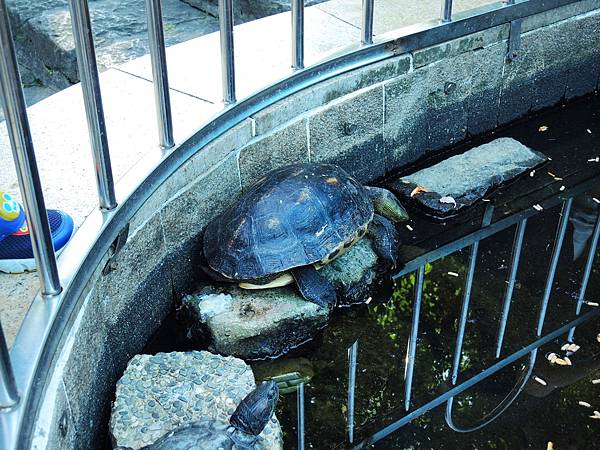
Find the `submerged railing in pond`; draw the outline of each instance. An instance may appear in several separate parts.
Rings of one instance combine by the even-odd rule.
[[[0,328],[0,444],[0,448],[12,449],[17,446],[25,409],[32,406],[29,402],[33,380],[57,314],[69,294],[69,289],[80,271],[93,271],[89,267],[82,269],[85,261],[96,261],[101,253],[91,251],[101,244],[107,247],[120,227],[108,227],[115,220],[122,206],[117,203],[106,129],[88,5],[87,0],[69,0],[72,25],[92,152],[98,196],[98,204],[103,218],[90,226],[96,238],[89,249],[82,250],[79,261],[70,261],[70,273],[60,274],[55,257],[21,84],[5,0],[0,0],[0,87],[6,121],[21,192],[29,225],[42,296],[47,306],[47,311],[32,328],[38,334],[27,336],[28,355],[19,360],[18,378],[13,375],[10,357]],[[254,113],[277,101],[316,83],[344,73],[397,55],[399,50],[407,52],[433,45],[573,3],[579,0],[550,0],[543,2],[532,0],[497,2],[453,16],[451,0],[441,0],[440,19],[409,27],[373,40],[374,0],[362,0],[361,41],[363,46],[306,68],[304,62],[304,1],[292,0],[291,47],[291,66],[294,70],[289,76],[240,101],[236,97],[232,0],[219,0],[219,18],[221,38],[221,63],[224,111],[199,128],[197,150]],[[189,151],[187,141],[175,145],[174,139],[160,0],[146,0],[150,49],[158,128],[158,144],[164,150],[163,161],[178,151]],[[417,311],[411,338],[415,341],[418,322]],[[414,345],[409,348],[409,362],[414,365]],[[421,282],[423,275],[420,262],[417,268]],[[141,202],[145,195],[140,195],[130,202]],[[412,377],[412,366],[407,366],[407,377]],[[147,179],[156,172],[156,168],[146,174]],[[583,301],[582,297],[577,310],[579,315]],[[507,294],[507,313],[511,303]],[[353,427],[349,425],[348,434],[352,436]],[[597,227],[594,242],[599,241]],[[40,394],[34,401],[40,402]]]
[[[586,292],[598,246],[600,235],[600,211],[598,211],[591,237],[585,266],[574,312],[576,318],[559,328],[543,334],[546,315],[562,249],[573,202],[573,197],[563,198],[556,196],[543,202],[544,210],[562,204],[543,293],[535,326],[535,340],[512,354],[501,358],[505,330],[512,302],[527,222],[530,217],[540,213],[532,208],[491,223],[494,210],[492,204],[486,208],[480,228],[462,238],[425,253],[409,262],[395,277],[397,278],[416,272],[411,328],[406,351],[404,379],[405,389],[404,406],[407,414],[357,444],[354,438],[354,401],[356,385],[355,378],[359,345],[358,341],[348,348],[348,393],[346,422],[347,426],[347,443],[357,450],[379,441],[437,406],[446,404],[445,420],[449,427],[458,432],[469,432],[477,430],[497,419],[519,395],[532,375],[539,347],[565,334],[569,342],[573,341],[577,326],[600,314],[600,308],[595,307],[584,313],[582,309],[586,302]],[[411,400],[421,305],[426,274],[424,266],[462,249],[470,249],[469,261],[452,362],[449,390],[443,394],[411,411]],[[508,275],[495,347],[495,362],[475,376],[457,385],[474,274],[477,266],[479,241],[501,232],[516,224]],[[515,385],[499,404],[477,422],[468,426],[456,425],[453,415],[453,401],[456,396],[529,354],[529,357]],[[304,435],[304,417],[298,408],[298,430]],[[304,404],[303,393],[298,392],[298,402]],[[598,183],[597,177],[588,184],[588,188]]]

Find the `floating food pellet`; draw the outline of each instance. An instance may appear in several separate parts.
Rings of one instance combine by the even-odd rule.
[[[570,343],[565,343],[561,348],[562,351],[565,351],[569,349],[570,345]]]
[[[533,177],[535,174],[535,170],[532,170],[530,173],[530,177]]]
[[[569,345],[567,349],[568,351],[573,353],[577,352],[580,348],[580,346],[574,343],[573,343]]]
[[[588,162],[600,162],[600,157],[598,157],[594,158],[588,159]]]
[[[561,186],[559,190],[562,191],[566,190],[565,189],[565,186],[563,186],[565,185]]]
[[[409,225],[407,223],[406,227],[409,231],[413,231],[413,228]]]
[[[534,204],[536,205],[533,205],[533,208],[538,211],[542,211],[543,209],[544,208],[540,205],[538,204]]]
[[[566,362],[566,365],[571,366],[572,364],[571,360],[566,356],[565,355],[562,359]]]
[[[549,441],[547,444],[547,449],[545,450],[554,450],[553,442]]]
[[[455,272],[448,271],[447,274],[451,276],[458,277],[459,277],[459,274]]]
[[[582,401],[578,401],[578,403],[580,406],[589,407],[587,408],[591,407],[591,404],[587,403],[589,402]]]
[[[596,337],[597,342],[599,342],[600,344],[600,332]]]
[[[566,366],[571,365],[570,362],[571,361],[567,362],[566,357],[565,358],[561,358],[557,357],[554,361],[551,361],[555,364],[562,366]]]
[[[541,125],[538,129],[539,132],[544,132],[548,130],[548,126],[543,125],[542,127]]]
[[[548,170],[547,174],[554,178],[556,177],[556,175],[549,171]]]
[[[547,360],[553,363],[558,359],[558,355],[555,353],[549,353],[547,356]]]
[[[533,379],[540,384],[544,386],[547,386],[547,382],[544,380],[536,376],[534,376]]]
[[[372,300],[372,297],[368,297],[365,303],[368,305]]]
[[[593,200],[595,202],[599,204],[600,204],[600,200],[599,199],[594,197]]]
[[[586,129],[586,130],[590,135],[592,133],[590,129]]]
[[[458,207],[457,206],[457,204],[454,198],[450,196],[443,196],[439,199],[440,203],[447,204],[453,204],[454,208]]]
[[[600,419],[600,411],[597,411],[595,410],[592,416],[589,416],[590,418],[595,419]]]
[[[600,379],[594,379],[593,381],[592,379],[592,384],[600,384]]]

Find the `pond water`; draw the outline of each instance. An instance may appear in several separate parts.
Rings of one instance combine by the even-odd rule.
[[[276,414],[283,427],[286,450],[298,448],[298,434],[303,436],[305,448],[323,449],[369,447],[367,440],[375,435],[374,449],[546,449],[551,441],[554,449],[600,449],[600,418],[590,418],[600,406],[600,369],[600,323],[594,303],[600,302],[600,257],[593,255],[589,283],[582,297],[581,287],[589,257],[600,196],[600,163],[593,159],[600,155],[600,97],[591,97],[538,114],[488,135],[473,139],[452,150],[453,154],[502,136],[510,136],[552,158],[534,173],[497,190],[463,217],[442,223],[411,213],[410,229],[402,228],[401,260],[407,265],[396,275],[395,284],[380,289],[369,304],[337,311],[326,329],[313,341],[274,362],[252,362],[252,366],[259,378],[274,372],[297,372],[308,379],[301,397],[297,392],[281,395]],[[580,348],[569,356],[570,366],[549,363],[549,353],[566,354],[561,348],[568,340],[568,324],[577,318],[576,305],[580,297],[590,304],[582,304],[584,319],[571,338]],[[148,353],[188,349],[184,340],[164,339],[174,322],[166,321],[163,331],[148,349]],[[445,419],[447,392],[499,363],[505,366],[478,380],[453,398],[450,427]],[[475,425],[518,389],[517,397],[498,418],[479,430],[466,433],[453,430]],[[517,225],[527,218],[515,283],[510,283],[511,262]],[[422,266],[424,275],[418,322],[413,319],[418,277],[416,270]],[[561,247],[557,243],[565,199],[573,197]],[[464,338],[456,376],[453,381],[453,362],[464,313]],[[413,359],[409,358],[409,343],[414,323],[418,323]],[[507,286],[514,286],[508,312],[503,315]],[[470,264],[472,277],[468,307],[464,303]],[[554,279],[547,278],[553,253],[557,264]],[[499,327],[503,317],[507,320],[503,340],[498,344]],[[479,233],[486,209],[492,224]],[[523,353],[511,363],[506,359],[517,352]],[[298,401],[304,406],[299,427]],[[422,166],[436,162],[432,159],[418,163]],[[543,204],[541,212],[532,208]]]

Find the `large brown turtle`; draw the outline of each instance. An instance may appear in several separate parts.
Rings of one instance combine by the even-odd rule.
[[[305,163],[291,165],[271,171],[243,194],[239,201],[210,222],[205,231],[203,242],[203,250],[208,269],[214,279],[238,283],[240,287],[248,289],[261,289],[281,286],[296,282],[303,297],[322,306],[336,304],[336,295],[333,287],[317,270],[343,253],[368,232],[372,238],[376,253],[386,262],[394,266],[396,234],[395,226],[379,213],[396,222],[405,220],[409,217],[394,195],[385,189],[363,186],[338,166],[318,163]]]

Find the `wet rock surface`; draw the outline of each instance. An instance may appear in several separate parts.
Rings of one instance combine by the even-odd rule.
[[[254,377],[249,366],[239,359],[231,357],[223,357],[203,351],[199,352],[187,352],[159,353],[155,355],[136,355],[129,363],[124,375],[118,382],[110,422],[110,431],[113,447],[118,448],[138,449],[152,443],[165,434],[179,427],[202,420],[217,420],[227,422],[239,403],[255,386]],[[277,417],[273,416],[260,436],[264,441],[255,448],[262,449],[282,449],[282,433]]]
[[[510,181],[531,169],[547,161],[546,156],[529,148],[512,138],[501,138],[479,146],[410,175],[391,182],[389,186],[404,202],[411,203],[431,216],[442,218],[455,216],[463,208],[474,204],[495,188]],[[421,192],[414,192],[419,187],[424,188]]]
[[[233,355],[246,359],[258,359],[280,355],[311,339],[318,331],[326,325],[329,315],[329,310],[305,300],[294,290],[288,287],[262,290],[244,290],[234,286],[217,287],[209,286],[202,289],[198,293],[184,297],[183,304],[187,311],[194,331],[210,338],[210,349],[221,354]]]
[[[378,284],[381,280],[380,277],[383,268],[378,267],[378,258],[373,249],[372,244],[369,238],[363,238],[354,245],[343,255],[336,259],[326,266],[321,269],[321,273],[333,284],[338,294],[338,305],[342,306],[368,302],[372,295],[374,289],[378,288]]]
[[[210,341],[210,349],[220,354],[237,356],[246,359],[259,359],[278,356],[312,339],[328,322],[330,311],[304,299],[293,284],[285,287],[261,290],[244,290],[233,285],[217,286],[206,286],[196,293],[183,298],[184,314],[190,325],[192,339],[201,342]],[[338,306],[369,302],[375,289],[379,289],[381,281],[385,279],[369,238],[363,238],[344,254],[321,269],[321,273],[332,283],[338,295]]]

